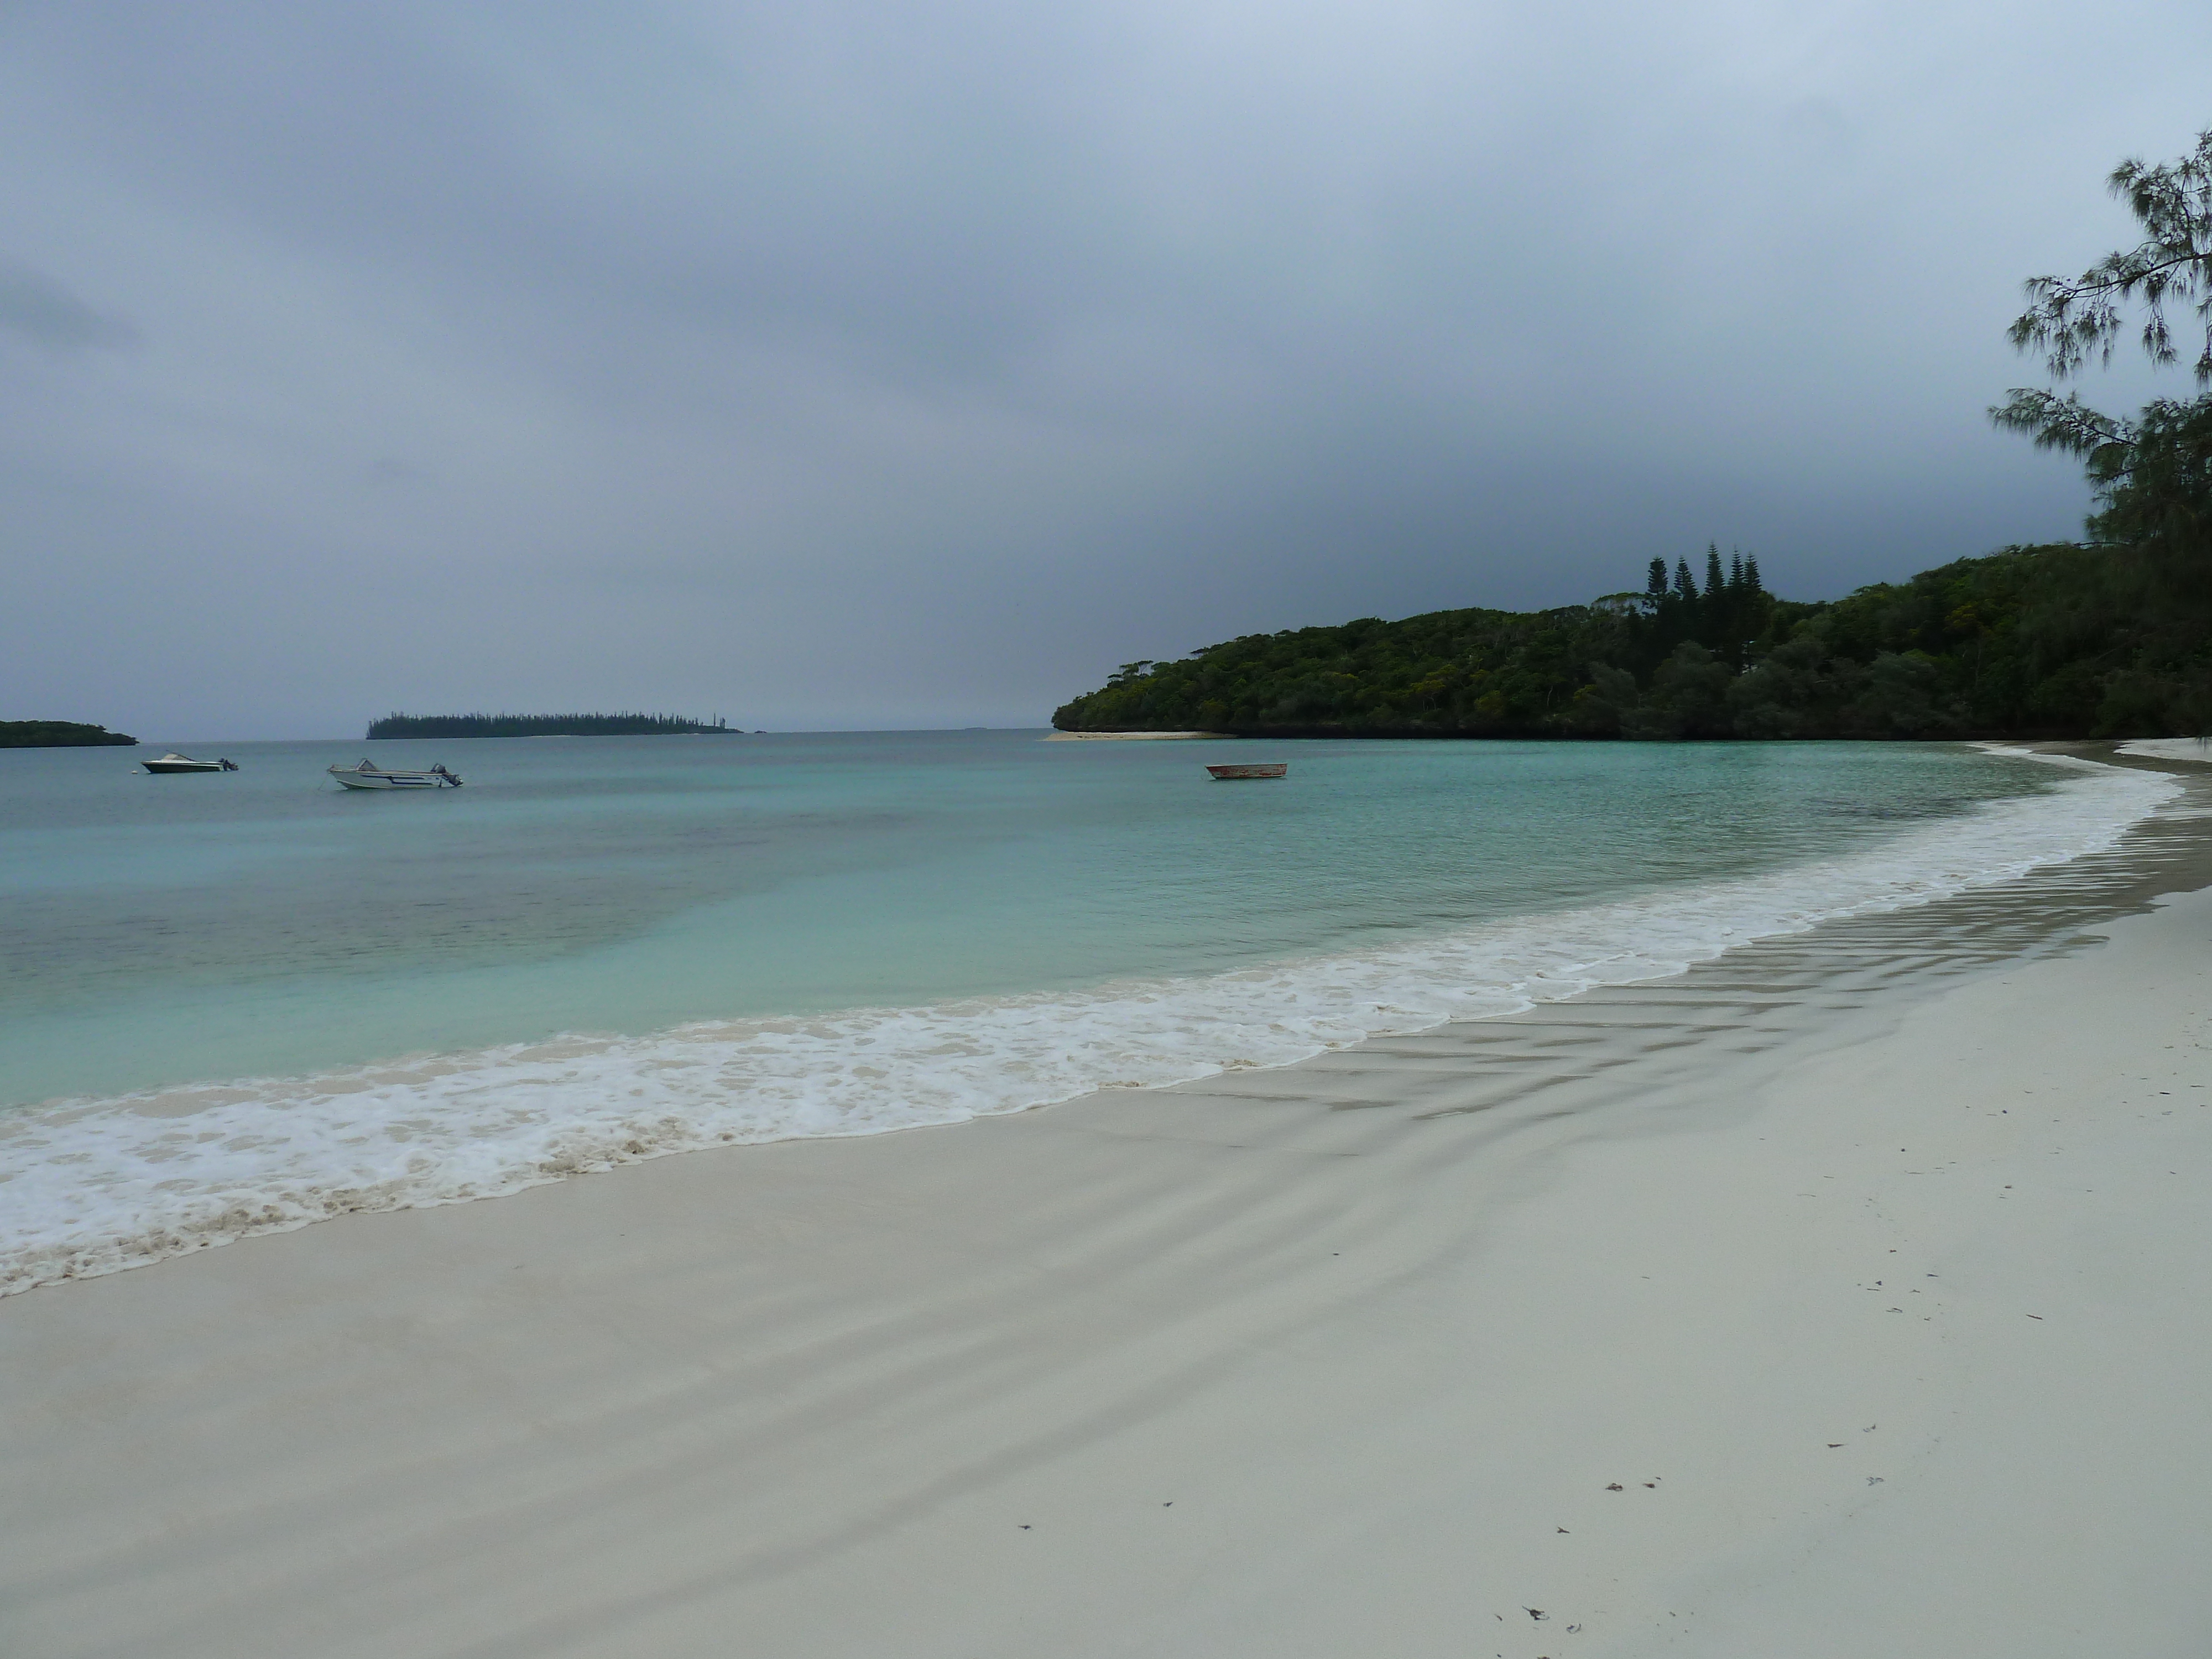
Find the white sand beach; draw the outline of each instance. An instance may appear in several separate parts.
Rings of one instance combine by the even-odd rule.
[[[1112,1091],[1052,1109],[860,1140],[798,1141],[672,1158],[481,1203],[345,1218],[0,1304],[0,1653],[66,1656],[1702,1656],[1705,1659],[2022,1659],[2200,1655],[2212,1646],[2212,1595],[2199,1575],[2212,1525],[2212,784],[2197,793],[2111,853],[1939,903],[1751,945],[1680,976],[1168,1090]]]
[[[2166,738],[2129,740],[2117,746],[2122,755],[2165,760],[2179,760],[2212,765],[2212,738]]]

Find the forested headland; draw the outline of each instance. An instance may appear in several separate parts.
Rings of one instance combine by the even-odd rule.
[[[528,715],[480,714],[420,716],[395,713],[369,723],[366,734],[368,738],[461,738],[556,736],[674,735],[692,734],[738,735],[720,718],[710,723],[678,715],[618,713]]]
[[[135,747],[138,739],[125,734],[108,732],[104,726],[68,721],[28,720],[21,721],[0,721],[0,748],[120,745]]]
[[[2165,307],[2186,299],[2207,328],[2195,399],[2157,399],[2132,417],[2112,417],[2049,389],[2020,388],[1989,413],[1998,425],[2082,459],[2096,501],[2081,542],[2006,548],[1824,602],[1788,601],[1768,592],[1755,560],[1705,552],[1703,572],[1653,559],[1643,589],[1536,613],[1470,609],[1246,636],[1204,647],[1177,661],[1137,660],[1054,712],[1054,725],[1067,731],[1206,730],[1259,736],[1702,738],[2198,736],[2212,727],[2212,131],[2191,155],[2167,165],[2124,162],[2108,181],[2143,227],[2146,240],[2074,278],[2034,277],[2010,337],[2062,380],[2109,353],[2140,310],[2142,349],[2159,365],[2177,361]]]
[[[1206,730],[1253,735],[1710,738],[2194,735],[2212,714],[2206,620],[2141,603],[2118,561],[2101,547],[2062,544],[2003,550],[1824,603],[1791,602],[1766,592],[1755,562],[1706,556],[1705,577],[1653,561],[1645,591],[1528,614],[1472,608],[1245,637],[1205,647],[1180,661],[1133,663],[1053,716],[1064,731]]]

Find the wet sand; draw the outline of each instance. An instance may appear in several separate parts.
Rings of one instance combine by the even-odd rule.
[[[675,1158],[473,1205],[349,1218],[0,1302],[0,1653],[47,1656],[2196,1656],[2212,1644],[2201,1563],[2212,1510],[2208,1177],[2212,1165],[2212,769],[2144,760],[2191,778],[2192,798],[2107,854],[1939,904],[1747,946],[1678,977],[1164,1091],[1110,1092],[1048,1110],[866,1140],[796,1142]]]

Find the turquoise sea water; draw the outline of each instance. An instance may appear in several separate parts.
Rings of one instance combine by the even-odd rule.
[[[1102,1085],[1189,1076],[1651,971],[1840,909],[1909,901],[2106,840],[2160,794],[2157,780],[1949,745],[1411,744],[1072,743],[997,732],[206,745],[240,762],[236,774],[149,777],[118,750],[0,751],[0,1200],[35,1278],[64,1258],[80,1271],[337,1210],[479,1195],[620,1158],[725,1140],[868,1131],[1031,1105]],[[386,766],[447,762],[469,787],[421,795],[341,793],[322,770],[368,752]],[[1204,761],[1287,758],[1283,782],[1214,784]]]

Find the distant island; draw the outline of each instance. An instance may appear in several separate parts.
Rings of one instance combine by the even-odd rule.
[[[453,715],[417,716],[395,713],[371,722],[366,734],[368,738],[465,738],[558,736],[742,734],[742,729],[733,732],[720,717],[710,723],[671,714],[572,714],[531,715],[471,714]]]
[[[136,746],[138,740],[131,735],[108,732],[104,726],[65,721],[28,720],[25,721],[0,721],[0,748],[12,748],[114,745]]]

